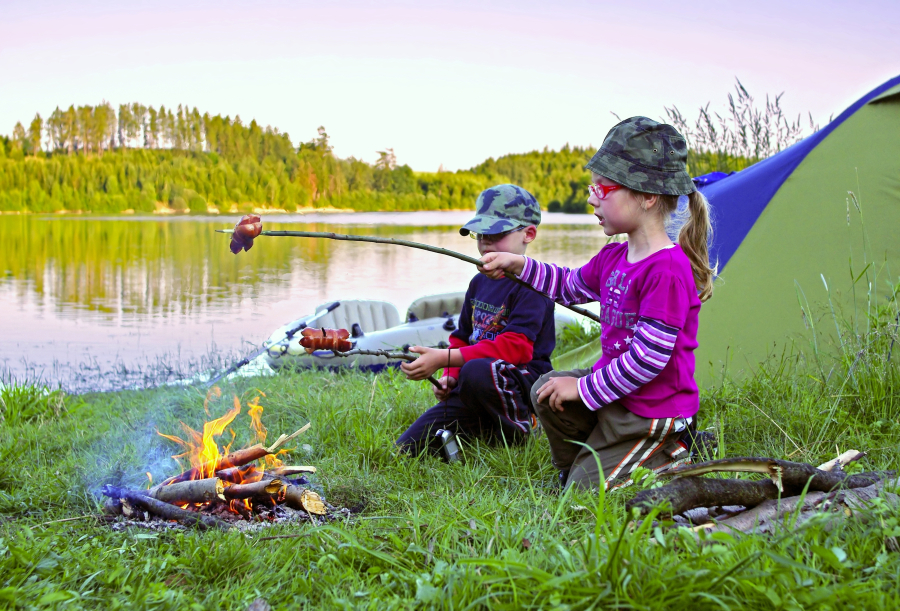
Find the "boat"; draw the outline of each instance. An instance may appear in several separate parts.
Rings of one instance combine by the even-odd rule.
[[[298,343],[302,337],[300,331],[309,320],[311,326],[326,328],[342,328],[350,331],[350,342],[355,350],[381,350],[409,352],[409,348],[417,345],[438,348],[448,348],[450,334],[458,328],[460,314],[465,296],[464,291],[420,297],[410,305],[402,323],[397,306],[387,301],[353,299],[321,304],[312,314],[290,322],[275,330],[263,344],[265,362],[273,369],[288,367],[297,369],[320,368],[332,369],[351,367],[366,371],[379,371],[388,366],[398,366],[400,361],[378,356],[365,355],[339,356],[329,350],[319,350],[309,353]],[[576,322],[574,315],[557,308],[554,313],[557,333],[565,326]]]

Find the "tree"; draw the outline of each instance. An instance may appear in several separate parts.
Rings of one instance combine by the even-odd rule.
[[[41,142],[44,122],[40,114],[36,114],[29,127],[28,134],[28,138],[32,152],[32,155],[36,156],[41,150]]]
[[[130,104],[122,104],[119,106],[118,121],[118,132],[119,148],[126,148],[132,135],[128,132],[134,132],[133,127],[134,119]]]
[[[13,130],[12,138],[13,146],[21,151],[24,147],[26,135],[25,129],[21,123],[22,122],[17,122]]]
[[[145,147],[152,148],[158,148],[159,129],[159,119],[157,111],[153,107],[149,107],[147,112],[148,114],[148,123],[147,128],[145,131]]]
[[[61,134],[62,140],[66,145],[68,150],[68,154],[72,155],[76,149],[76,139],[78,127],[78,115],[74,105],[70,105],[69,109],[64,113],[63,118]]]
[[[93,135],[95,131],[94,122],[93,107],[89,106],[80,106],[77,110],[77,119],[76,130],[77,138],[81,145],[82,154],[86,155],[89,154],[91,145],[93,141]]]

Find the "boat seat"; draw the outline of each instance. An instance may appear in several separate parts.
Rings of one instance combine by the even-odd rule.
[[[326,328],[341,328],[350,330],[354,323],[358,323],[363,332],[370,332],[383,330],[400,324],[400,317],[396,306],[386,301],[368,300],[340,300],[340,306],[314,323],[315,327]],[[317,307],[317,311],[322,310],[326,304]]]
[[[446,313],[453,315],[459,314],[461,312],[465,296],[465,292],[454,292],[427,296],[419,298],[412,302],[408,309],[406,321],[411,322],[428,318],[439,317]]]

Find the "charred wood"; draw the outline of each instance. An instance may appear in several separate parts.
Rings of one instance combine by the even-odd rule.
[[[111,485],[105,485],[102,489],[102,494],[110,498],[123,499],[131,505],[164,519],[171,520],[190,526],[195,526],[201,529],[218,528],[225,529],[230,525],[219,519],[183,509],[146,495],[146,491],[135,491]]]
[[[176,504],[189,503],[204,503],[216,500],[225,500],[224,492],[224,484],[218,477],[179,482],[155,488],[147,491],[147,495],[163,502]]]
[[[236,484],[229,486],[224,489],[224,496],[228,499],[246,499],[255,498],[264,495],[273,495],[278,493],[284,485],[283,481],[279,479],[265,479],[256,482],[245,484]]]

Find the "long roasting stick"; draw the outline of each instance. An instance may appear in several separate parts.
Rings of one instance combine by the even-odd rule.
[[[335,352],[336,355],[344,357],[358,355],[375,356],[379,356],[390,359],[404,360],[410,362],[415,361],[418,357],[409,354],[393,352],[381,350],[355,349],[347,352]],[[426,378],[435,388],[443,390],[443,388],[433,375]]]
[[[482,265],[480,260],[457,252],[442,248],[420,243],[392,238],[386,238],[345,234],[338,234],[330,232],[282,231],[262,231],[259,235],[282,237],[295,237],[320,238],[336,240],[366,242],[396,245],[424,250],[452,257],[477,266]],[[581,307],[564,304],[554,299],[558,304],[599,323],[602,323],[599,316]],[[513,274],[507,273],[506,277],[515,282],[537,292],[541,293],[529,284],[517,278]],[[231,234],[234,230],[216,230],[217,232]]]

